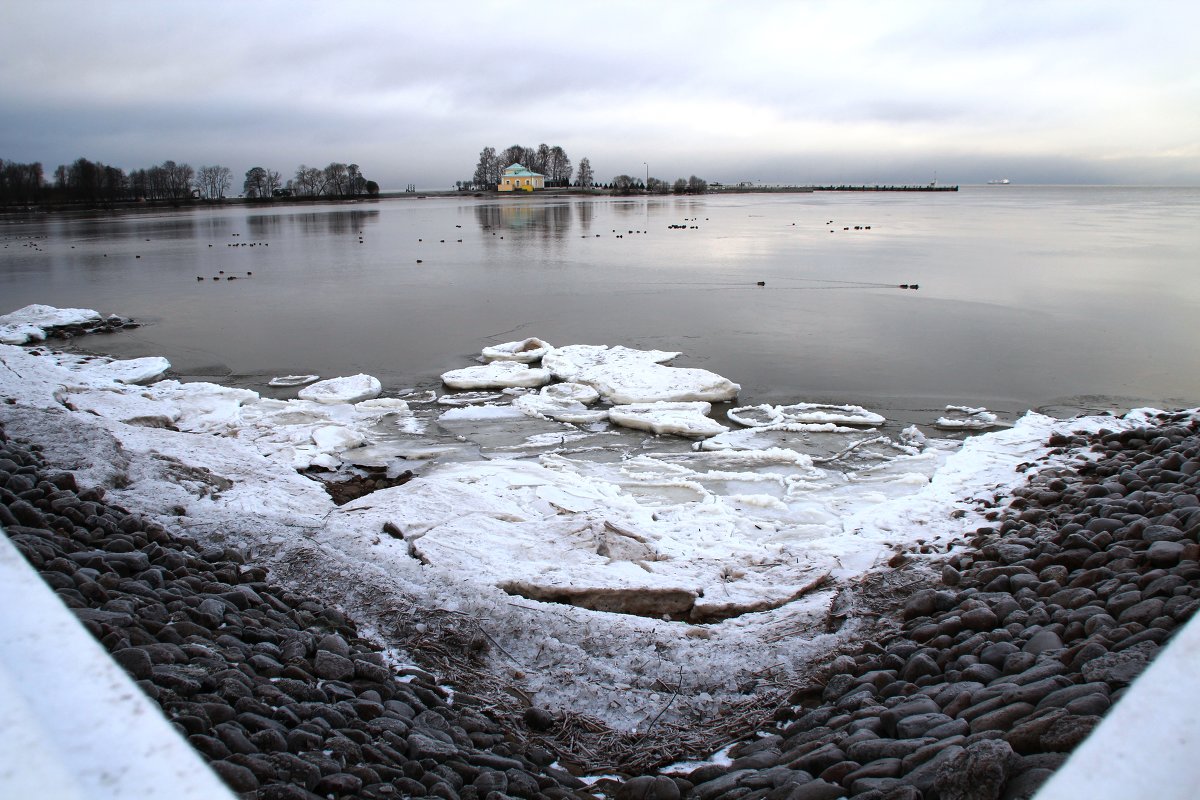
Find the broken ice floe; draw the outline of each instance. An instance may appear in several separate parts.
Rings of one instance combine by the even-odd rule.
[[[268,386],[275,387],[291,387],[302,386],[319,381],[319,375],[286,375],[273,378],[268,382]]]
[[[997,416],[985,408],[976,408],[964,406],[947,405],[945,409],[948,413],[935,421],[934,427],[946,430],[970,430],[974,431],[990,429],[997,426]]]
[[[796,403],[788,405],[763,405],[744,406],[730,410],[727,415],[730,420],[749,427],[766,427],[793,424],[826,424],[875,427],[884,424],[885,418],[860,406],[807,403]]]
[[[532,368],[526,364],[515,361],[494,361],[490,363],[448,371],[441,376],[444,384],[449,388],[472,390],[520,387],[537,387],[550,383],[552,376],[548,370]]]
[[[531,363],[541,359],[554,348],[539,338],[531,337],[526,339],[483,348],[481,354],[483,358],[489,361],[513,361]]]
[[[692,438],[709,437],[728,431],[728,427],[708,417],[712,404],[705,402],[659,402],[618,405],[611,408],[608,414],[610,421],[615,424],[631,428],[645,430],[658,434],[667,434]]]
[[[298,394],[300,399],[325,404],[353,403],[377,397],[381,392],[381,385],[378,379],[363,373],[352,376],[334,378],[314,383],[300,390]]]
[[[99,322],[102,318],[100,313],[92,309],[62,308],[38,304],[31,304],[15,311],[0,316],[0,344],[18,345],[45,339],[48,331],[57,328]]]
[[[599,399],[599,394],[591,386],[575,383],[558,383],[543,387],[539,394],[527,394],[516,398],[512,403],[516,408],[528,416],[546,418],[561,422],[584,425],[602,422],[608,418],[608,411],[601,409],[591,409],[587,406]]]
[[[560,380],[590,385],[612,404],[626,404],[661,401],[691,401],[724,402],[737,396],[741,386],[707,370],[666,366],[662,363],[677,357],[680,353],[654,350],[644,351],[618,346],[571,345],[554,349],[543,358],[543,367],[552,371]]]

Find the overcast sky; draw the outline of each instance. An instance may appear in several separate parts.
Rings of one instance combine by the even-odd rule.
[[[43,162],[47,173],[81,156],[128,169],[174,160],[229,166],[238,177],[257,164],[291,176],[300,163],[355,162],[384,188],[440,188],[470,177],[482,146],[561,144],[574,163],[588,156],[600,181],[624,173],[671,179],[692,174],[722,182],[919,182],[972,183],[1003,176],[1020,183],[1200,184],[1200,2],[1146,0],[1114,2],[893,0],[889,2],[653,2],[533,2],[323,2],[235,0],[0,0],[0,159]]]

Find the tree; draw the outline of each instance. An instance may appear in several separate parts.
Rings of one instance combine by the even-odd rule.
[[[316,196],[322,193],[325,185],[324,174],[321,169],[300,164],[294,176],[294,190],[297,195]]]
[[[545,167],[548,181],[557,186],[569,186],[572,173],[571,161],[562,147],[556,145],[549,150]]]
[[[526,164],[532,171],[549,176],[549,169],[550,149],[547,144],[541,143],[532,155],[531,162]]]
[[[210,200],[222,198],[230,186],[231,180],[231,173],[229,168],[216,165],[203,165],[196,171],[196,186],[200,191],[203,197]]]
[[[265,188],[267,197],[273,196],[274,192],[281,186],[282,175],[279,172],[267,169],[265,176]]]
[[[502,170],[515,163],[524,163],[526,159],[526,155],[527,149],[519,145],[512,145],[501,154],[498,167]]]
[[[635,185],[635,181],[631,176],[622,174],[614,178],[612,182],[612,190],[614,194],[621,195],[628,195],[634,192]]]
[[[271,193],[267,189],[267,170],[261,167],[254,167],[246,172],[243,188],[244,194],[249,198],[254,198],[269,197]]]
[[[348,194],[355,196],[365,193],[366,178],[362,175],[359,165],[352,163],[347,166],[348,178]]]
[[[379,194],[380,190],[378,183],[372,180],[367,180],[365,186],[366,193],[371,196],[376,196]]]
[[[671,187],[668,182],[655,177],[651,177],[647,180],[646,187],[647,193],[660,194],[667,194],[671,191]]]
[[[473,182],[476,188],[484,188],[495,189],[499,182],[500,166],[495,148],[487,146],[481,152],[473,177]]]
[[[687,188],[687,181],[682,178],[678,178],[674,183],[674,192],[677,194],[682,194],[686,192]]]
[[[9,203],[34,203],[41,195],[43,188],[43,171],[42,164],[38,162],[26,164],[0,160],[0,202]]]
[[[707,182],[704,180],[693,175],[688,179],[687,186],[687,192],[693,194],[701,194],[707,191]]]
[[[578,177],[578,183],[581,188],[588,189],[593,186],[594,176],[589,158],[585,157],[579,162]]]
[[[348,194],[349,176],[347,165],[339,162],[332,162],[324,169],[325,189],[328,195],[340,197]]]

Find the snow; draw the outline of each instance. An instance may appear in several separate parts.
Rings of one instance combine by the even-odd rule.
[[[515,361],[525,363],[530,363],[541,359],[554,348],[543,340],[533,337],[521,340],[483,348],[481,354],[484,359],[490,361]]]
[[[45,340],[47,331],[53,328],[101,321],[100,313],[91,309],[61,308],[38,304],[32,304],[4,315],[0,315],[0,344],[18,345],[33,341]]]
[[[977,498],[1003,496],[1027,479],[1016,467],[1048,456],[1045,440],[1054,431],[1132,428],[1145,417],[1100,417],[1063,421],[1029,413],[1005,429],[954,441],[820,423],[785,422],[727,431],[698,442],[598,423],[584,427],[528,416],[522,405],[542,401],[583,402],[588,394],[574,386],[456,408],[383,397],[355,403],[268,399],[243,389],[165,380],[147,387],[116,383],[106,360],[0,345],[0,390],[13,404],[0,403],[0,417],[11,433],[42,444],[47,460],[74,471],[81,485],[104,485],[112,501],[202,538],[218,531],[225,543],[250,548],[279,581],[318,587],[370,628],[391,630],[396,608],[436,608],[466,616],[501,645],[487,665],[518,683],[537,705],[562,706],[632,730],[663,710],[655,686],[685,686],[665,718],[681,720],[718,713],[722,703],[739,700],[763,673],[785,682],[856,633],[854,623],[828,635],[824,623],[835,595],[866,571],[884,566],[896,549],[922,540],[944,551],[984,522]],[[335,507],[320,485],[296,472],[313,465],[344,471],[363,466],[418,473],[412,481]],[[575,377],[612,358],[637,372],[674,354],[573,346],[548,353],[558,377]],[[380,534],[387,522],[404,538]]]
[[[521,387],[538,387],[550,382],[552,376],[548,370],[531,368],[526,364],[515,361],[495,361],[488,364],[469,367],[448,371],[441,376],[444,384],[449,388],[470,390]]]
[[[358,374],[353,376],[334,378],[314,383],[300,390],[298,396],[302,399],[327,404],[352,403],[376,397],[381,393],[381,384],[375,377],[363,374]]]
[[[233,800],[230,792],[145,695],[82,626],[0,530],[0,624],[4,631],[4,647],[0,649],[0,731],[5,745],[0,761],[0,795],[11,798],[102,798],[106,800],[135,800],[159,798]]]
[[[708,417],[712,404],[705,402],[659,402],[613,406],[608,415],[611,422],[626,427],[650,431],[656,434],[665,434],[689,437],[708,437],[729,431],[728,427]]]
[[[732,400],[740,390],[740,386],[719,375],[703,369],[671,367],[663,363],[677,357],[680,353],[654,350],[643,351],[620,346],[572,345],[554,349],[543,358],[543,366],[552,371],[559,380],[591,385],[600,395],[613,404],[629,404],[662,401],[672,402],[693,401],[722,402]]]

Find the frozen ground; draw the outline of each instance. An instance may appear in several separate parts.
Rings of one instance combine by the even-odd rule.
[[[368,375],[308,388],[309,399],[271,400],[250,390],[164,380],[143,387],[120,380],[136,371],[110,360],[0,345],[0,415],[13,435],[41,444],[49,461],[77,472],[79,483],[104,485],[113,501],[198,538],[245,546],[281,579],[335,599],[387,641],[394,616],[422,610],[463,621],[476,631],[487,673],[537,704],[595,717],[616,728],[643,731],[654,719],[686,725],[805,672],[831,650],[870,630],[856,616],[855,586],[903,550],[915,557],[946,552],[1046,454],[1045,439],[1056,429],[1118,428],[1127,423],[1108,417],[1060,421],[1031,413],[1008,428],[960,441],[928,440],[913,428],[894,438],[862,426],[879,422],[866,408],[828,406],[746,407],[738,418],[747,425],[728,432],[684,430],[694,438],[655,435],[590,419],[582,425],[557,421],[539,410],[560,401],[585,409],[594,397],[580,389],[463,394],[450,408],[429,393],[353,401],[376,390]],[[546,355],[557,377],[591,386],[611,401],[639,387],[670,387],[674,399],[737,386],[716,375],[664,366],[665,354],[602,348],[562,349]],[[414,471],[418,478],[336,507],[322,486],[297,470],[322,467],[330,478]],[[653,403],[637,395],[634,413],[653,418]]]

